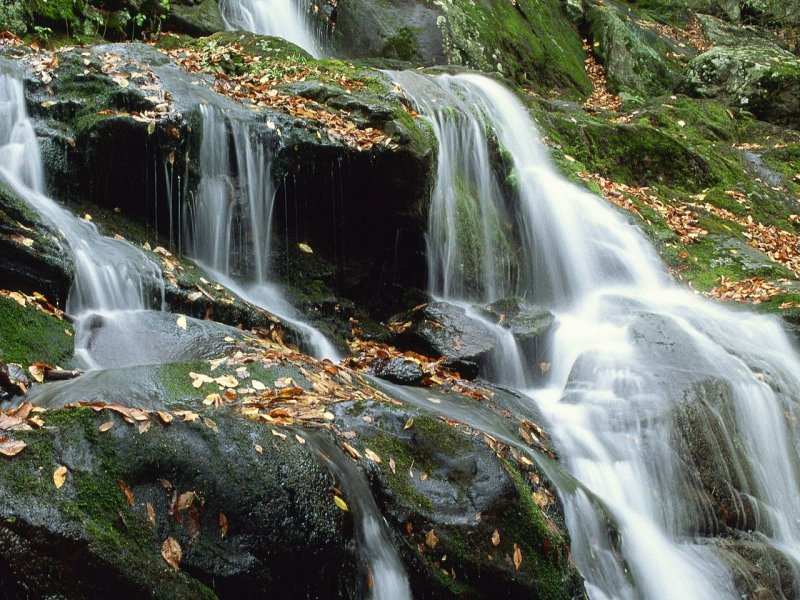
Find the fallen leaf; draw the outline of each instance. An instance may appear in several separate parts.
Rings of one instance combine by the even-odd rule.
[[[333,497],[335,505],[343,511],[347,512],[349,510],[347,505],[345,501],[340,497],[336,495],[333,496]]]
[[[220,533],[222,538],[226,537],[228,533],[228,521],[226,516],[221,510],[219,514],[219,519]]]
[[[313,252],[312,248],[308,245],[304,243],[299,243],[298,246],[300,250],[306,253],[312,254]]]
[[[156,524],[156,517],[154,509],[152,505],[148,502],[147,504],[146,502],[146,509],[148,521],[153,525],[155,526]]]
[[[99,431],[104,433],[108,431],[114,426],[114,422],[110,420],[110,421],[105,422],[98,427]]]
[[[425,481],[428,479],[428,475],[427,472],[421,472],[419,477],[420,481]]]
[[[500,542],[500,535],[497,529],[495,529],[492,534],[491,539],[492,543],[495,547],[499,546]]]
[[[217,433],[219,433],[219,429],[217,425],[212,419],[205,417],[204,416],[203,421],[204,425],[208,428]]]
[[[181,315],[182,316],[179,316],[176,322],[177,326],[182,329],[186,330],[188,325],[187,320],[185,316]]]
[[[347,453],[355,460],[360,460],[362,457],[358,450],[351,445],[346,442],[342,442],[342,446]]]
[[[426,534],[425,543],[429,548],[434,549],[438,545],[439,539],[435,533],[436,532],[432,529]]]
[[[213,380],[221,386],[228,388],[234,388],[238,387],[239,383],[235,377],[231,375],[224,375],[217,378]]]
[[[56,488],[61,488],[64,484],[66,479],[68,468],[64,466],[60,466],[54,471],[53,476],[53,480]]]
[[[414,421],[413,417],[411,418],[409,418],[404,425],[404,430],[412,427],[414,423]]]
[[[13,457],[24,449],[27,445],[24,441],[18,440],[14,440],[0,436],[0,455],[9,457]]]
[[[513,560],[516,570],[519,570],[522,560],[522,553],[520,548],[515,542],[513,545],[514,552],[513,550]]]
[[[168,537],[164,542],[161,549],[162,556],[169,566],[178,571],[182,557],[182,550],[178,542],[173,537]]]
[[[135,508],[135,500],[133,492],[126,482],[122,480],[118,480],[118,484],[131,508]]]
[[[365,448],[364,451],[366,457],[370,460],[377,463],[381,463],[382,461],[381,457],[369,448]]]
[[[161,411],[157,411],[156,413],[157,415],[161,420],[164,424],[170,424],[173,420],[173,416],[169,413]]]
[[[177,503],[177,507],[178,511],[186,510],[192,505],[195,499],[196,495],[193,491],[189,491],[182,494],[178,496]]]
[[[264,451],[262,446],[258,444],[255,444],[255,449],[259,454],[263,454]]]
[[[396,474],[396,464],[394,459],[390,457],[389,462],[389,467],[393,474]]]

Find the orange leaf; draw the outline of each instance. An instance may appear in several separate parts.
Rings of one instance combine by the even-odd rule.
[[[164,542],[161,549],[162,556],[169,566],[178,571],[182,557],[182,550],[178,542],[173,537],[168,537]]]
[[[135,500],[133,492],[126,482],[122,480],[118,480],[118,484],[131,508],[134,508],[135,504]]]

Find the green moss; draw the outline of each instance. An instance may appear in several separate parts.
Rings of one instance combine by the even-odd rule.
[[[7,362],[13,362],[26,366],[36,362],[42,362],[53,365],[67,365],[73,353],[74,347],[73,329],[70,324],[30,307],[23,307],[9,298],[0,297],[0,357]]]
[[[77,22],[76,9],[81,7],[76,6],[76,0],[33,0],[30,4],[29,9],[33,15],[34,21],[52,24],[64,24],[68,27]]]
[[[385,57],[409,61],[416,60],[418,53],[418,47],[417,34],[412,27],[402,27],[394,36],[388,40],[382,49],[380,54]]]
[[[390,487],[396,496],[400,504],[409,508],[426,514],[432,512],[433,506],[430,500],[415,488],[408,473],[411,468],[421,471],[430,471],[433,466],[429,456],[414,449],[406,442],[385,434],[379,434],[367,440],[368,446],[384,458],[381,467]],[[388,465],[389,458],[393,458],[397,467],[394,473]]]

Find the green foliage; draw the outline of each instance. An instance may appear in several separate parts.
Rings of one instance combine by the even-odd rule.
[[[32,307],[23,307],[13,300],[0,296],[0,357],[7,362],[14,362],[26,366],[38,361],[54,365],[66,365],[72,356],[73,346],[72,328],[68,323],[41,312]]]

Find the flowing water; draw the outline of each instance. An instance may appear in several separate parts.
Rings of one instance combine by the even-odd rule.
[[[343,490],[346,502],[356,524],[356,539],[361,560],[368,570],[368,584],[364,586],[369,592],[361,590],[359,596],[376,600],[411,600],[411,594],[408,579],[401,560],[392,543],[388,528],[380,511],[376,504],[364,475],[350,458],[324,434],[306,430],[303,435],[322,462],[335,478],[339,487]]]
[[[390,74],[423,115],[431,121],[440,145],[438,176],[430,210],[429,245],[430,290],[438,297],[463,302],[483,302],[513,294],[550,308],[558,317],[551,343],[551,365],[543,385],[526,391],[549,421],[564,467],[605,506],[615,525],[610,531],[604,514],[580,487],[560,492],[573,542],[572,552],[592,598],[739,598],[756,588],[738,549],[761,547],[782,555],[784,595],[800,596],[800,491],[798,487],[800,360],[776,320],[714,305],[673,284],[643,234],[612,206],[565,180],[552,167],[535,125],[518,99],[495,81],[473,74],[432,78],[411,72]]]
[[[202,176],[186,227],[189,253],[224,285],[249,302],[267,309],[291,324],[301,335],[311,354],[321,358],[339,359],[338,352],[320,332],[301,320],[294,309],[283,297],[279,288],[270,281],[270,255],[273,209],[276,190],[271,178],[271,141],[250,122],[226,116],[225,112],[215,107],[202,106],[203,136],[200,151],[200,170]]]
[[[311,0],[220,0],[219,4],[221,12],[228,28],[250,31],[258,34],[281,37],[299,46],[316,58],[322,55],[321,45],[316,31],[309,21],[316,7],[316,3]]]
[[[99,368],[110,362],[117,364],[135,364],[141,348],[129,339],[128,333],[134,330],[144,311],[162,309],[164,298],[164,284],[160,267],[129,243],[100,235],[94,225],[73,215],[46,195],[42,163],[37,139],[26,111],[23,87],[19,78],[7,73],[0,73],[0,175],[11,185],[12,189],[61,234],[74,260],[75,277],[68,295],[66,311],[75,318],[76,344],[76,359],[81,367]],[[97,333],[108,325],[117,332],[108,352],[95,352],[93,347]]]

